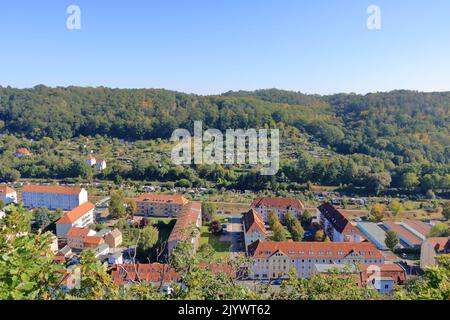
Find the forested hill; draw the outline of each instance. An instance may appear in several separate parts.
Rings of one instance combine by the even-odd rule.
[[[425,162],[448,164],[450,157],[450,92],[440,93],[424,93],[408,91],[397,91],[364,95],[342,94],[327,96],[312,95],[272,89],[268,90],[229,92],[219,96],[199,96],[163,90],[140,90],[72,87],[64,88],[52,88],[38,86],[31,89],[0,88],[0,133],[11,133],[37,139],[48,136],[58,140],[80,135],[104,135],[129,139],[168,138],[176,127],[193,128],[193,120],[203,120],[206,126],[224,130],[228,128],[273,127],[281,124],[294,126],[309,133],[325,146],[329,146],[340,154],[362,153],[389,160],[394,164]]]

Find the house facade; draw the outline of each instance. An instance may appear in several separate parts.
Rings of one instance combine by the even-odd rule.
[[[436,259],[439,255],[446,254],[450,254],[450,237],[435,237],[433,238],[429,238],[423,242],[421,246],[420,266],[423,270],[427,267],[438,265]]]
[[[198,247],[199,237],[200,239],[200,233],[198,230],[202,225],[202,217],[201,202],[190,202],[184,206],[182,210],[178,216],[176,223],[170,235],[169,235],[167,247],[169,254],[177,246],[179,242],[184,241],[189,241],[193,246],[194,253]]]
[[[255,209],[252,208],[250,211],[246,212],[243,216],[244,240],[246,251],[248,251],[248,246],[253,243],[259,240],[262,241],[266,241],[267,231],[264,222]]]
[[[83,188],[55,186],[48,186],[26,185],[22,191],[22,199],[26,208],[34,208],[45,207],[51,210],[61,209],[65,211],[72,210],[88,201],[88,196],[87,191]]]
[[[118,228],[114,229],[110,232],[105,235],[104,238],[105,242],[107,243],[110,248],[119,248],[122,244],[123,238],[122,234]]]
[[[73,227],[68,231],[67,236],[67,244],[70,248],[75,249],[84,249],[84,247],[85,239],[90,236],[94,236],[95,235],[95,231],[87,228],[83,228]]]
[[[267,223],[270,212],[276,213],[281,221],[282,221],[285,215],[290,212],[299,219],[303,213],[305,209],[304,205],[300,200],[292,198],[266,197],[262,197],[256,199],[251,205],[253,209],[255,209],[265,223]]]
[[[365,240],[363,234],[359,231],[357,227],[353,226],[346,216],[344,212],[335,208],[332,204],[328,203],[324,203],[317,208],[317,215],[323,228],[324,232],[329,238],[332,242],[361,242]]]
[[[6,205],[13,203],[17,203],[17,192],[13,189],[7,186],[0,186],[0,200],[4,201]]]
[[[188,200],[181,196],[177,195],[169,195],[147,194],[141,194],[136,201],[138,209],[136,215],[145,216],[170,217],[175,217],[180,213],[184,206],[188,204]]]
[[[267,242],[257,241],[249,246],[249,256],[255,259],[255,263],[251,269],[250,279],[276,279],[286,277],[293,267],[296,271],[298,276],[302,278],[308,278],[313,274],[314,270],[315,264],[360,265],[380,264],[384,263],[384,258],[378,249],[372,244],[368,242],[343,242],[339,243],[335,242],[326,243],[318,242]]]
[[[75,227],[80,228],[85,228],[94,223],[94,211],[95,207],[92,203],[86,202],[67,213],[61,218],[56,222],[56,231],[58,238],[66,238],[68,233],[70,229]]]

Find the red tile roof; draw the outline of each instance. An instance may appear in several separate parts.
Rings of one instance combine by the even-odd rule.
[[[5,195],[7,194],[16,192],[15,190],[7,186],[0,186],[0,195]]]
[[[92,154],[89,154],[86,158],[86,160],[95,160],[95,159]]]
[[[261,197],[253,201],[252,206],[254,208],[262,207],[262,206],[270,208],[283,208],[285,209],[294,208],[301,212],[304,211],[304,206],[300,200],[292,198],[269,197]]]
[[[360,267],[361,269],[359,281],[359,285],[365,286],[369,277],[373,275],[379,277],[384,277],[393,279],[396,283],[401,284],[407,279],[405,270],[398,264],[394,264],[384,264],[364,265]]]
[[[324,203],[318,207],[319,210],[323,215],[331,224],[335,230],[341,234],[346,235],[352,235],[357,234],[364,238],[363,234],[355,227],[351,224],[347,217],[347,215],[344,211],[336,209],[332,204],[328,203]]]
[[[431,238],[428,238],[427,241],[430,242],[434,249],[436,253],[441,254],[443,254],[450,253],[450,237],[435,237]]]
[[[252,208],[252,209],[243,215],[243,219],[246,233],[249,234],[256,230],[257,231],[263,235],[266,235],[267,231],[265,227],[265,225],[262,219],[259,215],[256,210]]]
[[[176,195],[169,195],[149,194],[141,194],[136,201],[139,202],[151,203],[160,204],[171,204],[184,205],[188,203],[188,200],[183,197],[184,196]]]
[[[195,225],[197,220],[201,214],[201,202],[190,202],[184,206],[179,214],[175,225],[167,241],[180,241],[187,240],[188,234],[187,236],[186,231],[189,231],[188,228]]]
[[[410,220],[402,222],[404,223],[404,224],[413,229],[422,235],[422,236],[427,237],[428,235],[431,231],[432,227],[428,224],[421,221]]]
[[[293,259],[342,259],[354,252],[368,259],[383,259],[383,256],[373,243],[365,242],[291,242],[263,242],[259,240],[249,246],[249,254],[255,258],[268,258],[277,252],[281,252]]]
[[[389,230],[396,232],[398,236],[403,238],[407,240],[412,246],[419,246],[421,245],[423,241],[418,237],[412,233],[402,226],[397,224],[392,221],[386,221],[385,223],[384,221],[384,226]]]
[[[157,283],[161,281],[168,283],[173,282],[177,282],[181,279],[180,275],[176,272],[174,268],[167,264],[152,263],[154,264],[133,264],[113,265],[111,275],[115,284],[121,286],[125,284],[125,281],[144,281],[146,282]]]
[[[87,202],[77,207],[71,211],[67,213],[55,223],[59,224],[66,224],[73,223],[82,217],[95,208],[95,205],[89,202]]]
[[[88,236],[84,238],[84,242],[85,246],[86,244],[99,245],[103,243],[104,241],[102,237],[94,236]]]
[[[25,187],[24,185],[22,192],[39,193],[57,194],[74,195],[79,195],[83,188],[75,187],[53,186],[48,186],[30,185],[26,185]]]
[[[67,232],[67,237],[80,237],[84,238],[87,237],[91,230],[87,228],[74,228],[76,227],[69,229],[68,234]]]
[[[17,148],[17,153],[27,155],[25,154],[30,154],[30,151],[28,149],[24,148],[19,148],[18,150]]]

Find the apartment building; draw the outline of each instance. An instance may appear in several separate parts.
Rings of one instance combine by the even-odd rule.
[[[86,202],[67,213],[61,218],[56,222],[56,231],[58,238],[67,238],[67,234],[71,228],[77,227],[78,228],[85,228],[94,223],[94,211],[95,207],[92,203]]]
[[[243,219],[244,238],[245,248],[248,252],[248,246],[254,242],[259,240],[266,241],[267,231],[264,222],[255,209],[252,209],[245,213],[244,212]]]
[[[305,209],[304,205],[300,200],[292,198],[268,197],[261,197],[254,200],[251,206],[255,209],[265,223],[268,221],[268,217],[270,212],[275,212],[278,216],[281,221],[284,217],[288,212],[290,212],[299,219],[303,213]]]
[[[0,200],[4,201],[6,205],[13,203],[17,203],[17,192],[13,189],[7,186],[0,186]]]
[[[22,199],[26,208],[33,208],[46,207],[51,210],[61,209],[65,211],[72,210],[88,201],[88,196],[87,192],[84,188],[56,186],[48,186],[26,185],[22,191]]]
[[[200,239],[200,233],[197,229],[201,227],[202,223],[202,217],[201,202],[190,202],[186,205],[185,205],[179,214],[175,225],[168,239],[168,249],[167,247],[169,253],[177,246],[179,242],[184,241],[189,241],[191,244],[192,242],[194,253],[198,247],[199,237]]]
[[[317,215],[319,219],[325,233],[331,241],[336,242],[358,242],[365,241],[363,234],[359,231],[357,227],[353,226],[347,217],[345,212],[341,210],[336,209],[332,204],[328,203],[324,203],[317,208]]]
[[[255,279],[274,279],[286,277],[293,267],[296,271],[298,276],[304,278],[309,278],[313,273],[316,264],[355,265],[360,265],[383,264],[384,260],[383,256],[373,244],[368,242],[331,242],[327,243],[317,242],[263,242],[258,240],[249,246],[249,256],[254,258],[255,262],[251,270],[250,278]]]
[[[136,215],[145,216],[170,217],[175,217],[180,213],[182,209],[189,201],[182,196],[176,195],[169,195],[147,194],[141,194],[136,201],[138,209]]]

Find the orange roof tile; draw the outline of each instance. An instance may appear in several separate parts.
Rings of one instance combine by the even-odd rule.
[[[16,192],[15,190],[7,186],[0,186],[0,193],[1,195],[5,195],[7,194]]]
[[[184,205],[188,203],[188,200],[183,197],[184,196],[176,195],[169,195],[149,194],[141,194],[136,201],[139,202],[152,203],[171,204]]]
[[[433,238],[428,238],[427,240],[433,247],[436,253],[446,253],[450,252],[450,237],[431,237]]]
[[[320,242],[263,242],[259,240],[249,246],[249,254],[256,258],[268,258],[277,252],[281,252],[293,259],[311,258],[314,259],[342,259],[354,252],[368,259],[382,259],[383,257],[379,250],[372,243],[366,242],[328,242],[324,243]]]
[[[259,231],[264,236],[267,232],[265,226],[265,225],[262,219],[256,211],[256,210],[252,208],[252,209],[243,215],[244,224],[245,228],[245,232],[248,234],[250,233],[254,230]]]
[[[89,154],[86,158],[86,160],[95,160],[95,159],[92,154]]]
[[[87,202],[77,207],[71,211],[67,213],[55,223],[59,224],[66,224],[73,223],[95,208],[95,205],[89,202]]]
[[[69,229],[68,234],[67,232],[67,237],[83,237],[81,238],[87,237],[91,230],[87,228],[74,228],[76,227]]]
[[[185,205],[179,214],[175,225],[169,237],[168,241],[179,241],[186,240],[187,234],[186,236],[186,231],[190,226],[194,226],[200,214],[201,217],[201,202],[190,202],[186,205]]]
[[[298,211],[302,211],[304,210],[304,206],[300,200],[292,198],[269,197],[260,197],[262,198],[258,198],[252,203],[252,207],[256,208],[262,206],[272,208],[287,208],[285,209],[294,208],[298,210]]]
[[[17,153],[22,154],[30,154],[30,151],[28,149],[24,148],[19,148],[18,150],[17,148]]]
[[[94,236],[88,236],[84,238],[84,244],[89,244],[98,245],[102,244],[104,240],[103,239],[102,237]]]
[[[22,192],[39,193],[57,194],[74,195],[79,195],[82,190],[82,188],[78,187],[74,187],[54,186],[50,186],[30,185],[26,185],[25,187],[24,185]]]
[[[112,271],[111,275],[115,284],[120,286],[124,284],[124,281],[143,281],[156,283],[162,280],[165,282],[178,282],[181,278],[180,276],[171,265],[165,264],[154,263],[152,264],[129,264],[115,265],[112,267]]]
[[[404,227],[392,221],[386,221],[385,223],[384,221],[384,226],[389,230],[396,232],[399,237],[402,237],[412,244],[414,246],[420,246],[422,242],[422,239],[421,239],[412,233]]]

